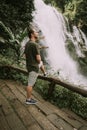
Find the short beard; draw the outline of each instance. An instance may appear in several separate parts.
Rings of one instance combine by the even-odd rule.
[[[38,40],[38,36],[35,36],[35,39]]]

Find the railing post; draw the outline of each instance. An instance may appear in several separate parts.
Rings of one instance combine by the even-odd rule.
[[[48,97],[51,97],[55,88],[55,82],[51,82],[49,85],[48,93]]]

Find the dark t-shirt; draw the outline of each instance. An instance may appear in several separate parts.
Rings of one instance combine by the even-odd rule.
[[[38,64],[39,64],[36,59],[36,55],[40,55],[40,52],[38,44],[34,42],[30,41],[28,41],[25,46],[25,51],[24,51],[26,58],[26,65],[28,72],[34,71],[37,72],[39,71],[39,67]]]

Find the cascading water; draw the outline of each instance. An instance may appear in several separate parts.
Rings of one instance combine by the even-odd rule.
[[[50,66],[54,71],[55,72],[59,72],[59,77],[61,77],[61,78],[79,85],[83,85],[87,84],[87,79],[82,75],[78,72],[77,64],[78,63],[71,58],[69,54],[65,46],[66,46],[66,34],[74,43],[75,44],[72,34],[71,34],[67,32],[65,22],[63,17],[61,13],[60,13],[53,7],[47,5],[41,0],[35,0],[35,5],[36,11],[34,13],[34,22],[41,30],[42,31],[44,36],[45,36],[46,46],[49,46],[49,49],[47,51],[48,55],[46,59],[49,62]],[[77,32],[76,28],[74,28],[74,34],[76,37],[77,38],[79,38]],[[80,55],[81,51],[79,52],[76,44],[76,48],[78,55]],[[87,42],[86,36],[85,39]],[[80,39],[76,39],[78,40]]]

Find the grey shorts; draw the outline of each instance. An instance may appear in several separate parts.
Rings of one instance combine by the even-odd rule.
[[[37,79],[38,75],[38,73],[34,71],[30,71],[32,72],[29,72],[28,81],[28,86],[34,86],[35,83]]]

